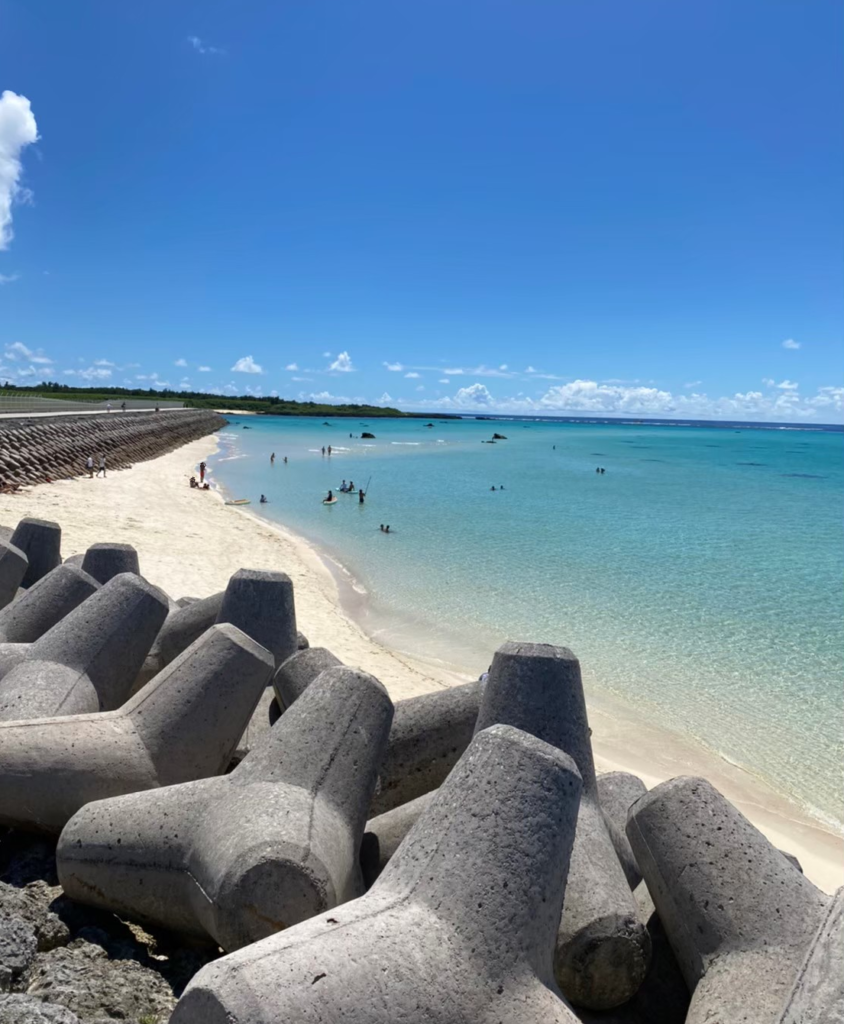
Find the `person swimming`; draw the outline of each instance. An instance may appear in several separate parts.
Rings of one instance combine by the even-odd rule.
[[[268,500],[264,494],[261,494],[260,499],[260,503],[267,503]]]
[[[347,487],[345,479],[343,479],[339,488],[340,491],[346,493],[349,489],[349,487]]]
[[[333,492],[330,488],[327,495],[327,498],[323,500],[329,502],[330,502],[334,500]]]
[[[496,491],[496,489],[495,485],[492,485],[490,489],[492,491]]]

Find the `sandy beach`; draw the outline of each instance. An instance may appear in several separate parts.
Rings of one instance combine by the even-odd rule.
[[[174,598],[190,595],[202,597],[224,588],[231,574],[242,567],[283,570],[294,581],[298,624],[314,646],[326,646],[345,662],[370,672],[382,681],[396,700],[465,681],[471,677],[388,648],[371,639],[344,609],[340,582],[316,549],[291,532],[263,520],[246,509],[226,506],[218,493],[193,490],[187,485],[199,462],[217,449],[217,438],[213,434],[162,457],[101,479],[80,479],[35,487],[14,495],[0,495],[0,523],[13,527],[24,515],[54,520],[62,524],[64,557],[84,551],[91,543],[106,541],[127,542],[137,547],[143,574]],[[589,702],[597,769],[635,771],[649,786],[675,775],[704,775],[734,802],[773,842],[799,858],[808,877],[828,893],[844,883],[844,840],[820,827],[796,806],[770,790],[756,778],[698,746],[622,714],[602,697]]]

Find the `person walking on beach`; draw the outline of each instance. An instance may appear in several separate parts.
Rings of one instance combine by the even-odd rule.
[[[94,478],[94,461],[93,456],[89,455],[86,461],[86,468],[88,472],[89,478]]]
[[[324,445],[321,450],[322,456],[325,456],[326,454],[326,450]]]
[[[106,459],[105,454],[101,454],[99,462],[99,467],[97,473],[97,478],[102,473],[103,478],[106,479]]]
[[[332,448],[330,444],[327,448],[327,453],[329,457],[330,457],[332,453]]]
[[[203,483],[205,475],[206,469],[206,465],[205,461],[201,461],[199,466],[200,472],[200,483]]]
[[[110,413],[112,409],[112,405],[110,401],[107,401],[106,405],[106,409],[107,413]]]
[[[126,411],[126,404],[125,399],[121,404],[121,412],[125,413]]]

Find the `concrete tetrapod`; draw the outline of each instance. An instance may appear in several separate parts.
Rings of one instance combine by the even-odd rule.
[[[321,672],[329,668],[340,666],[342,663],[327,649],[319,647],[311,648],[309,647],[298,651],[284,661],[279,667],[273,679],[273,685],[278,703],[283,711],[290,707]]]
[[[553,978],[552,954],[577,814],[581,780],[571,759],[546,743],[510,727],[496,726],[478,735],[374,887],[364,897],[206,966],[192,979],[171,1018],[173,1024],[301,1024],[342,1020],[346,1024],[500,1024],[576,1024],[577,1018],[561,999]]]
[[[560,987],[571,1003],[593,1009],[609,1009],[631,999],[647,972],[650,953],[650,941],[610,837],[599,799],[579,663],[569,649],[540,644],[505,643],[494,655],[477,718],[477,730],[499,722],[521,728],[562,749],[573,758],[583,779],[583,790],[555,956],[555,972]]]
[[[120,543],[97,543],[90,546],[85,553],[82,563],[82,569],[103,585],[115,576],[121,573],[132,573],[140,576],[139,561],[137,551],[132,545]]]
[[[15,599],[19,588],[28,568],[28,559],[25,553],[14,545],[0,540],[0,609],[4,608]]]
[[[634,853],[692,995],[687,1024],[717,1021],[767,1024],[778,1020],[784,1003],[821,924],[829,898],[813,886],[732,804],[704,779],[680,777],[657,786],[632,805],[626,830]]]
[[[345,667],[325,671],[234,771],[223,777],[102,801],[86,806],[65,826],[57,854],[60,879],[68,897],[202,938],[211,937],[226,950],[236,949],[360,895],[363,889],[358,853],[369,802],[392,717],[392,705],[384,687],[371,676]]]
[[[232,622],[272,653],[277,666],[297,651],[297,634],[293,583],[285,573],[279,572],[241,569],[231,577],[227,586],[217,620],[219,622]]]
[[[155,640],[133,685],[132,693],[136,692],[175,658],[185,650],[209,628],[217,622],[223,598],[222,591],[207,598],[193,601],[170,612]]]
[[[20,520],[9,541],[28,557],[28,567],[21,583],[22,588],[28,588],[61,563],[61,528],[58,523],[34,518],[25,518]]]
[[[778,1024],[841,1024],[844,1020],[844,888],[840,888],[830,903],[825,917],[813,941],[782,1014],[778,1020]]]
[[[416,798],[440,786],[468,746],[474,732],[481,692],[481,683],[473,682],[397,702],[388,748],[379,771],[378,787],[370,809],[370,815],[375,816]]]
[[[150,647],[167,614],[168,604],[164,594],[139,577],[131,574],[121,574],[102,587],[28,648],[26,656],[0,679],[0,721],[113,710],[123,703]]]
[[[92,801],[211,776],[223,771],[272,670],[272,660],[266,651],[233,626],[214,626],[144,689],[117,711],[0,724],[0,822],[9,825],[58,833],[80,808]]]
[[[26,591],[15,601],[0,611],[0,643],[26,644],[35,642],[49,630],[100,588],[100,584],[77,566],[65,563],[55,568]]]
[[[635,889],[640,884],[642,877],[626,835],[627,814],[631,805],[648,790],[639,777],[627,772],[616,771],[598,775],[597,782],[599,800],[610,831],[610,836],[631,889]]]

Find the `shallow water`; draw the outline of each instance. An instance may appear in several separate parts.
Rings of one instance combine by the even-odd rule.
[[[578,654],[590,692],[623,700],[656,724],[690,736],[759,776],[828,824],[844,827],[841,763],[844,752],[844,531],[844,436],[841,432],[501,421],[386,420],[360,421],[232,417],[212,466],[214,477],[232,496],[252,498],[252,510],[290,526],[335,555],[369,596],[368,628],[397,646],[438,656],[478,672],[504,638],[567,644]],[[323,507],[320,499],[344,478],[369,487],[366,503],[340,493],[336,506]],[[509,438],[494,445],[482,443],[496,430]],[[330,459],[319,451],[330,443],[335,449]],[[391,536],[379,532],[380,523],[390,523]],[[356,439],[367,428],[376,440]],[[271,503],[256,504],[263,491]]]

